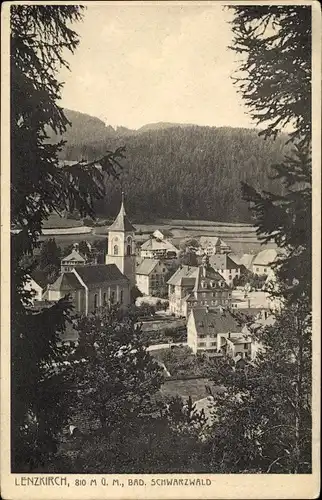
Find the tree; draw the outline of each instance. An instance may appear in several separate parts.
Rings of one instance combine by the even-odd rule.
[[[29,270],[20,265],[23,255],[32,254],[42,230],[42,222],[53,212],[72,211],[76,208],[82,216],[93,216],[93,200],[104,196],[105,189],[103,180],[106,175],[118,177],[119,160],[123,156],[123,148],[114,153],[109,151],[93,163],[77,162],[73,165],[61,167],[57,158],[64,142],[53,144],[48,141],[48,129],[63,133],[68,123],[62,108],[58,104],[62,85],[56,77],[59,66],[69,67],[64,57],[66,51],[74,52],[78,44],[78,36],[68,25],[80,21],[82,16],[82,8],[77,6],[10,5],[10,30],[11,58],[11,223],[21,231],[11,236],[11,367],[12,415],[11,426],[12,448],[12,469],[16,471],[35,468],[44,456],[54,449],[53,445],[63,422],[67,417],[68,404],[60,404],[56,395],[52,397],[51,384],[55,375],[52,370],[53,363],[60,363],[65,350],[57,346],[59,336],[63,331],[69,312],[69,301],[62,300],[54,306],[37,313],[30,309],[30,293],[24,290]],[[59,397],[62,402],[67,394],[63,390]],[[61,408],[59,419],[57,408]],[[37,440],[34,432],[36,428]]]
[[[99,314],[83,318],[79,321],[77,329],[79,333],[79,345],[75,355],[82,360],[76,367],[76,374],[75,385],[80,388],[78,411],[87,416],[91,415],[94,420],[98,420],[105,433],[123,427],[127,421],[134,421],[146,415],[150,415],[153,409],[152,397],[160,387],[163,378],[159,366],[147,351],[145,346],[140,339],[141,333],[140,328],[135,326],[135,320],[121,314],[116,308],[104,309]]]
[[[39,265],[41,269],[47,268],[47,265],[51,264],[58,267],[60,266],[60,261],[61,253],[59,248],[56,243],[55,238],[51,238],[46,240],[42,243],[39,257]]]
[[[193,266],[197,266],[198,264],[198,262],[196,254],[190,250],[186,250],[185,252],[180,252],[179,259],[180,263],[183,265]]]
[[[227,391],[217,409],[217,424],[214,430],[212,451],[216,463],[221,463],[222,472],[262,472],[307,473],[311,471],[311,244],[311,228],[310,89],[310,9],[297,6],[266,7],[235,7],[235,17],[233,22],[235,51],[247,53],[246,62],[240,67],[247,75],[237,81],[247,104],[260,123],[271,122],[262,134],[273,135],[285,124],[293,124],[295,130],[291,135],[293,150],[282,163],[275,166],[276,179],[285,185],[284,194],[280,195],[265,191],[261,193],[244,183],[243,188],[245,200],[250,203],[259,237],[265,242],[273,241],[284,251],[275,264],[276,281],[272,286],[272,295],[280,299],[281,311],[275,314],[275,325],[255,331],[249,324],[253,337],[262,343],[262,349],[254,361],[241,370],[234,367],[231,361],[223,359],[213,376],[217,383],[224,382]],[[295,59],[298,77],[294,83],[291,66]]]
[[[235,81],[252,117],[259,124],[265,123],[266,127],[260,134],[275,137],[286,125],[292,126],[293,130],[290,135],[292,140],[299,140],[309,144],[311,133],[311,7],[296,5],[274,6],[234,6],[230,7],[235,12],[232,22],[233,40],[232,47],[235,52],[242,55],[244,59],[241,63]]]
[[[216,413],[217,422],[212,435],[214,464],[222,464],[222,472],[301,473],[310,473],[311,469],[311,335],[310,318],[301,304],[295,304],[277,315],[275,326],[263,328],[252,334],[265,348],[251,364],[247,364],[243,370],[235,368],[234,364],[226,360],[218,362],[212,376],[215,383],[224,385],[227,391],[218,397]]]

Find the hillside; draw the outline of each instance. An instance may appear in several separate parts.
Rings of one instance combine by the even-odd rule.
[[[68,141],[60,157],[65,160],[77,160],[81,157],[91,160],[111,149],[124,145],[126,149],[126,157],[122,179],[123,187],[126,193],[128,210],[137,221],[153,220],[157,218],[202,219],[230,222],[250,222],[250,216],[247,205],[241,198],[241,181],[247,182],[260,189],[281,189],[268,178],[271,173],[270,165],[280,161],[285,147],[285,137],[279,137],[275,141],[262,139],[255,130],[238,128],[167,124],[152,124],[135,131],[120,127],[115,130],[111,127],[106,127],[102,121],[82,114],[68,111],[67,115],[74,125],[63,138]],[[113,216],[119,205],[120,197],[120,185],[107,178],[107,197],[97,203],[98,214],[104,216]]]

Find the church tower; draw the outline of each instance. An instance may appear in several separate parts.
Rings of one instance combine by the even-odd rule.
[[[130,281],[131,287],[135,286],[135,262],[136,258],[135,253],[135,242],[134,240],[135,228],[131,223],[126,214],[124,204],[124,194],[122,191],[122,202],[120,210],[115,220],[108,230],[108,251],[105,259],[106,264],[115,264],[119,269]]]

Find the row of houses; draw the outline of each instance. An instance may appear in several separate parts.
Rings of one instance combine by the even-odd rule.
[[[250,313],[249,309],[240,312],[237,316],[227,309],[221,307],[217,308],[211,308],[207,307],[198,307],[191,310],[187,323],[187,343],[194,353],[205,353],[210,356],[221,356],[226,355],[237,361],[241,359],[246,359],[253,360],[259,351],[263,348],[262,344],[255,339],[253,335],[253,331],[262,326],[273,324],[274,321],[273,316],[266,311],[259,310],[252,312],[252,320],[249,319]]]
[[[136,285],[144,295],[152,295],[161,289],[168,290],[170,312],[176,316],[188,317],[191,309],[201,306],[222,306],[229,307],[231,303],[231,286],[235,277],[240,275],[245,264],[227,253],[231,249],[219,238],[204,240],[205,252],[200,266],[179,266],[167,282],[169,256],[177,256],[179,251],[168,239],[169,234],[158,230],[154,232],[150,239],[142,245],[141,250],[143,257],[138,267],[135,237],[135,228],[126,215],[123,196],[120,210],[115,220],[108,230],[107,249],[105,264],[88,263],[85,256],[81,255],[77,247],[67,256],[62,259],[60,275],[54,283],[46,286],[42,277],[33,275],[27,286],[37,291],[34,299],[58,300],[69,293],[77,311],[87,314],[109,302],[117,302],[127,305],[130,301],[132,288]],[[274,259],[274,251],[264,250],[250,263],[257,272],[268,272],[269,261]],[[211,244],[214,251],[209,250]]]

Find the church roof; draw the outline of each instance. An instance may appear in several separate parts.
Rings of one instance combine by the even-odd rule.
[[[100,264],[96,265],[90,265],[76,266],[75,270],[85,284],[88,285],[99,283],[108,282],[123,281],[128,281],[128,278],[124,275],[121,272],[115,264]]]
[[[59,291],[69,292],[75,290],[83,289],[84,287],[79,281],[76,275],[72,272],[64,272],[66,273],[62,273],[52,285],[49,286],[50,290]]]
[[[126,214],[124,204],[124,195],[122,192],[122,202],[120,210],[116,218],[112,224],[108,229],[110,231],[135,232],[135,228],[130,221]]]

